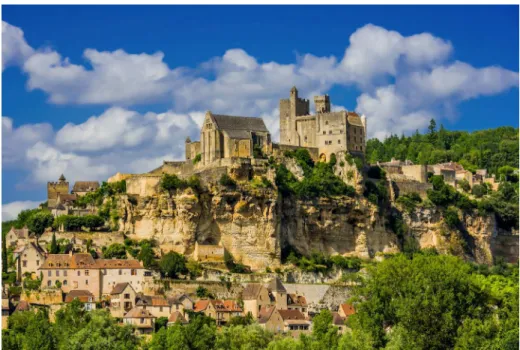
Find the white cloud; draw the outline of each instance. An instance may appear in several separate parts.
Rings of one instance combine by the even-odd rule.
[[[2,221],[7,221],[16,219],[19,213],[24,210],[37,208],[44,200],[40,201],[16,201],[5,204],[2,204]]]
[[[20,65],[33,53],[33,49],[28,45],[24,37],[24,33],[20,28],[13,26],[6,22],[2,21],[2,70],[11,65]]]

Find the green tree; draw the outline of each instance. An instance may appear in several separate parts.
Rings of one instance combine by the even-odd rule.
[[[432,118],[430,121],[428,128],[428,137],[431,144],[435,143],[436,139],[436,123],[435,119]]]
[[[163,256],[159,263],[160,270],[162,275],[166,277],[173,278],[178,278],[178,274],[186,274],[188,271],[186,267],[186,260],[184,256],[178,253],[174,252],[169,252]]]
[[[117,243],[113,243],[104,250],[103,255],[106,259],[116,258],[119,259],[126,259],[126,256],[127,258],[125,246],[122,244]]]
[[[6,239],[6,235],[4,234],[2,234],[2,271],[3,273],[7,273],[8,271],[8,263],[7,254]]]
[[[53,254],[58,254],[59,252],[59,248],[56,241],[56,237],[54,231],[53,233],[51,242],[50,253]]]
[[[39,237],[44,232],[46,228],[52,226],[54,219],[51,213],[42,211],[35,214],[29,217],[27,221],[27,227]]]
[[[33,321],[28,324],[26,331],[26,335],[23,341],[23,349],[46,350],[52,350],[56,349],[57,345],[57,339],[55,334],[46,314],[41,311],[39,311]]]
[[[155,254],[152,247],[149,243],[146,243],[142,244],[141,249],[138,255],[137,256],[138,260],[142,261],[143,262],[143,266],[148,269],[153,267],[156,266],[155,259]]]
[[[265,329],[257,325],[243,326],[245,325],[238,325],[236,326],[226,327],[217,333],[217,337],[214,349],[231,350],[252,349],[250,350],[259,349],[257,350],[266,349],[269,343],[273,338],[273,334]]]

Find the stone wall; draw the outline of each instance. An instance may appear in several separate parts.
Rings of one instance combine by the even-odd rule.
[[[427,166],[425,165],[403,165],[401,168],[402,174],[409,178],[422,183],[426,183],[427,181]]]
[[[85,249],[87,240],[90,239],[92,240],[92,247],[102,249],[100,248],[104,246],[108,246],[114,243],[124,244],[124,238],[122,232],[95,232],[91,233],[85,232],[55,232],[56,238],[57,240],[62,239],[66,239],[70,241],[74,238],[76,239],[75,247]],[[51,232],[46,232],[42,234],[38,240],[39,244],[44,247],[51,242],[53,233]]]
[[[291,151],[303,148],[307,149],[309,152],[311,157],[314,161],[318,161],[319,159],[319,149],[316,147],[302,147],[289,145],[279,144],[273,144],[273,155],[275,158],[279,158],[283,157],[284,152],[287,151]]]
[[[143,197],[147,196],[151,196],[157,193],[159,183],[161,179],[161,175],[139,175],[126,179],[126,190],[127,194],[138,195]]]
[[[415,181],[399,180],[392,180],[393,187],[393,191],[395,194],[395,198],[399,197],[397,196],[413,193],[418,193],[423,199],[427,198],[427,190],[433,188],[432,184],[428,183],[423,183]]]
[[[31,304],[47,305],[56,304],[61,304],[63,301],[63,295],[61,289],[46,289],[48,290],[36,291],[32,291],[22,292],[20,296],[20,300],[28,301]]]

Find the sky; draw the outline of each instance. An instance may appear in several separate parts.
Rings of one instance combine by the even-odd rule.
[[[519,109],[518,73],[519,53],[518,6],[411,6],[370,5],[336,6],[130,6],[2,5],[2,219],[13,219],[20,210],[35,207],[46,199],[46,182],[57,180],[62,172],[69,181],[104,180],[116,173],[140,173],[149,171],[167,160],[183,160],[185,138],[197,139],[205,111],[223,114],[263,117],[275,141],[278,137],[278,106],[280,98],[287,98],[293,84],[298,88],[300,96],[312,99],[314,95],[329,94],[334,109],[354,110],[366,116],[369,136],[383,139],[391,134],[410,134],[416,130],[425,130],[431,117],[448,129],[470,131],[507,125],[518,127]]]

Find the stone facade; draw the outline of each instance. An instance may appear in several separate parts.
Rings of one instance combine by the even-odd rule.
[[[354,112],[344,111],[332,112],[330,108],[330,101],[328,95],[315,97],[316,114],[311,115],[309,111],[309,100],[298,98],[298,89],[294,86],[291,90],[289,99],[280,99],[280,144],[302,147],[318,148],[321,160],[328,161],[331,155],[341,151],[346,151],[362,155],[364,154],[366,145],[366,118],[358,115]]]
[[[47,182],[47,200],[49,208],[52,208],[56,206],[57,200],[59,194],[69,194],[69,183],[66,179],[63,174],[62,174],[57,182]]]
[[[200,245],[196,241],[193,255],[194,261],[209,262],[224,262],[224,249],[222,246],[214,245]]]
[[[30,242],[24,246],[14,252],[16,262],[17,270],[17,277],[18,281],[22,281],[24,273],[35,273],[43,262],[45,258],[45,253],[43,249],[34,242]]]

